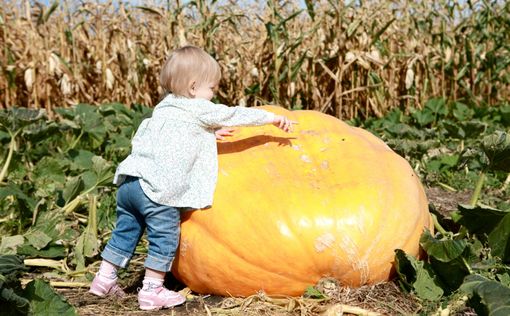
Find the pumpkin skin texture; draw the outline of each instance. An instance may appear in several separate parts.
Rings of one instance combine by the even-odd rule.
[[[290,111],[274,106],[264,106],[265,110],[284,115],[298,123],[292,133],[286,133],[271,125],[238,128],[232,137],[218,143],[219,163],[218,181],[212,208],[183,213],[182,217],[180,246],[172,270],[176,277],[196,293],[244,297],[262,291],[270,295],[302,295],[307,286],[316,284],[322,277],[332,277],[349,286],[372,284],[391,279],[395,248],[412,255],[419,256],[419,238],[425,228],[433,229],[424,190],[418,178],[406,160],[395,153],[381,140],[363,129],[352,127],[333,117],[316,111]]]

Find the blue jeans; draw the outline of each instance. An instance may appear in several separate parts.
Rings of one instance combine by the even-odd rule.
[[[180,212],[178,208],[162,205],[152,201],[144,194],[137,177],[128,177],[120,186],[117,193],[117,222],[111,238],[107,244],[101,255],[103,259],[123,268],[127,266],[146,227],[149,244],[148,256],[145,261],[145,267],[153,270],[165,272],[170,270],[179,243],[180,229]]]

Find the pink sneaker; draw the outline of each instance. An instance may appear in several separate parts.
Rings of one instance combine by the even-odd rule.
[[[105,278],[100,278],[98,274],[96,274],[88,292],[98,296],[103,297],[107,295],[114,295],[120,297],[126,296],[124,292],[117,284],[116,280],[107,281],[103,279]]]
[[[138,300],[140,309],[145,310],[158,310],[162,308],[167,308],[183,304],[186,300],[186,298],[177,292],[171,291],[162,286],[151,291],[140,290],[138,294]]]

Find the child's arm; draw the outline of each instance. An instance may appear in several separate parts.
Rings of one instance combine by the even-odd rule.
[[[205,125],[212,128],[240,126],[247,126],[272,124],[287,132],[289,131],[294,122],[283,116],[274,114],[270,112],[260,109],[240,107],[241,106],[231,107],[220,104],[215,104],[205,100],[201,100],[201,104],[196,107],[195,108],[198,113],[196,113],[199,120]]]
[[[272,124],[286,132],[290,132],[292,128],[292,124],[295,124],[296,122],[291,121],[287,118],[283,116],[275,115],[275,118]],[[235,131],[233,128],[231,128],[223,127],[215,131],[215,136],[217,140],[222,140],[226,137],[232,136]]]
[[[205,125],[213,128],[241,126],[260,125],[271,124],[274,120],[275,116],[273,113],[259,109],[240,107],[241,106],[231,107],[221,104],[216,104],[207,101],[197,107],[199,111],[198,115],[198,119]]]

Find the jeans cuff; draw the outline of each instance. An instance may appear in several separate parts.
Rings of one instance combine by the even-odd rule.
[[[174,257],[166,257],[160,256],[153,254],[148,254],[144,264],[145,267],[150,269],[163,272],[167,272],[170,271]]]
[[[131,258],[132,254],[126,252],[113,247],[107,244],[102,253],[101,252],[101,257],[105,260],[109,262],[122,268],[125,268],[128,264]]]

